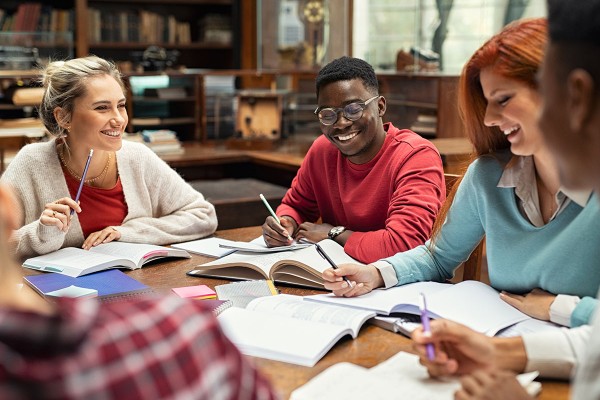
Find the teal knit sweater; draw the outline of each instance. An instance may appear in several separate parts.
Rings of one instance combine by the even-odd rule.
[[[489,276],[493,288],[523,295],[536,287],[555,294],[575,295],[582,298],[571,316],[571,327],[588,323],[596,306],[595,296],[600,285],[600,204],[595,194],[584,208],[572,202],[554,219],[544,226],[537,228],[521,215],[513,188],[497,188],[506,160],[511,156],[502,152],[497,157],[487,156],[481,157],[470,165],[461,183],[443,226],[434,246],[430,247],[430,241],[414,249],[385,259],[394,267],[400,285],[418,281],[444,281],[452,277],[456,268],[466,259],[485,234]]]

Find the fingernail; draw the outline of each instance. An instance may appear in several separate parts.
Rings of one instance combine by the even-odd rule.
[[[344,288],[348,287],[347,281],[346,283],[345,281],[343,282],[342,283],[341,287]]]

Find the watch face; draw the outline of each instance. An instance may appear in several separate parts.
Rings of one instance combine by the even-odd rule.
[[[346,228],[342,226],[336,226],[330,230],[328,235],[330,238],[334,238],[340,234],[345,231]]]

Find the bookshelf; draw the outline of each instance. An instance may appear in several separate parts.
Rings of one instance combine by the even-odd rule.
[[[75,56],[79,57],[93,54],[122,63],[122,70],[135,70],[136,62],[141,60],[144,50],[153,45],[166,49],[169,54],[178,53],[176,65],[191,68],[238,68],[240,63],[240,25],[239,0],[131,0],[126,2],[117,0],[53,0],[27,1],[5,0],[0,7],[0,30],[7,32],[39,31],[44,32],[73,32]],[[44,41],[31,44],[43,48]]]
[[[384,120],[393,122],[396,127],[410,129],[429,139],[462,137],[466,136],[458,114],[457,101],[458,76],[436,73],[377,72],[381,95],[385,96],[387,103],[387,109]]]

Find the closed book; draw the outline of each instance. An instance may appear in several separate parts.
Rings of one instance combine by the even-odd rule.
[[[129,276],[118,270],[107,270],[79,277],[71,277],[66,275],[50,273],[46,273],[38,275],[24,276],[25,282],[45,298],[49,293],[72,286],[82,288],[93,289],[98,292],[98,298],[103,301],[143,294],[152,293],[152,289]]]

